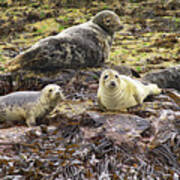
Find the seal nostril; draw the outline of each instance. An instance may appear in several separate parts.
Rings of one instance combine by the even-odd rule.
[[[112,83],[110,83],[112,87],[115,87],[116,85],[117,84],[113,81],[110,82]]]
[[[121,24],[119,27],[119,30],[122,30],[124,28]]]

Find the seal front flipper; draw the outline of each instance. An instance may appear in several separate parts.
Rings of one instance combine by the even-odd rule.
[[[133,96],[135,100],[137,102],[137,106],[138,105],[143,103],[143,98],[141,98],[136,92]]]
[[[31,127],[36,125],[36,119],[32,116],[31,116],[26,119],[26,123],[28,127]]]
[[[104,112],[108,110],[107,109],[101,102],[101,101],[100,97],[97,97],[97,102],[100,109],[100,110]]]

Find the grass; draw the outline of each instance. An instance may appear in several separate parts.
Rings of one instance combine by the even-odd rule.
[[[62,25],[59,25],[58,29],[59,31],[60,32],[66,28]]]

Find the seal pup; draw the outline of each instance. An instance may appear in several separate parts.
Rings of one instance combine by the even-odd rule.
[[[57,35],[48,37],[39,41],[29,49],[16,56],[14,60],[7,64],[8,71],[16,71],[19,69],[31,70],[43,72],[57,70],[67,68],[96,67],[102,65],[107,58],[108,58],[113,39],[115,32],[121,30],[123,27],[117,14],[112,11],[108,10],[104,10],[96,14],[92,19],[85,23],[68,28]]]
[[[0,122],[4,122],[8,124],[10,123],[10,124],[14,121],[21,121],[25,120],[26,124],[29,126],[35,125],[36,123],[36,119],[38,118],[42,118],[55,108],[56,104],[65,98],[64,97],[61,89],[60,86],[54,84],[50,84],[46,86],[40,91],[22,91],[11,93],[7,95],[3,96],[0,97]]]
[[[136,80],[124,75],[120,75],[117,71],[110,69],[106,69],[108,70],[103,71],[100,78],[98,91],[97,94],[97,100],[99,105],[102,110],[125,110],[130,107],[132,107],[139,104],[142,104],[145,98],[149,95],[157,95],[161,93],[161,89],[155,84],[151,84],[145,85],[140,82],[140,81]]]

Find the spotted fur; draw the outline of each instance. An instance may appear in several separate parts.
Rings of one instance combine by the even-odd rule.
[[[74,26],[67,29],[55,36],[51,36],[41,40],[31,47],[31,48],[17,56],[13,61],[9,63],[7,67],[9,71],[16,71],[19,69],[24,69],[38,71],[49,71],[58,70],[64,68],[71,68],[94,67],[99,66],[103,64],[108,57],[112,43],[115,32],[121,30],[122,26],[118,16],[113,12],[108,10],[104,10],[99,13],[86,23]]]

